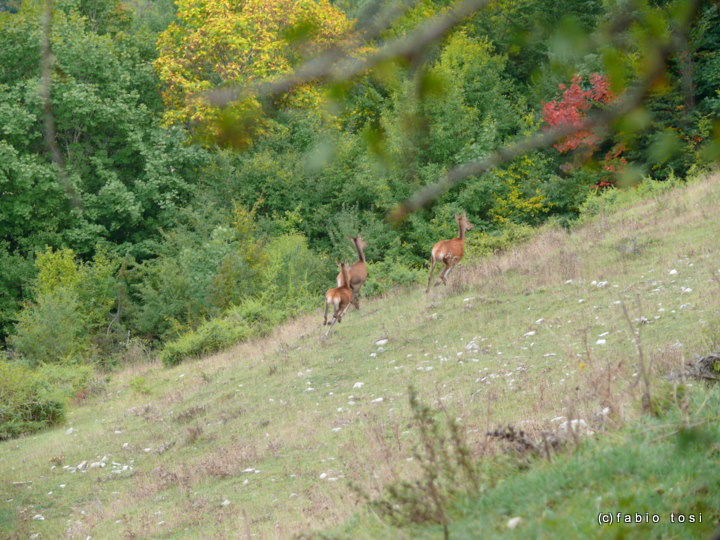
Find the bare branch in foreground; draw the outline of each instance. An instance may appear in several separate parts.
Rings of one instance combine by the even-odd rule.
[[[390,213],[389,220],[396,223],[402,221],[408,214],[428,205],[449,189],[470,177],[486,172],[527,152],[550,146],[567,136],[587,129],[607,126],[640,105],[647,96],[653,86],[664,73],[668,57],[677,50],[678,44],[682,43],[699,8],[700,0],[693,0],[685,20],[681,22],[680,26],[667,42],[659,43],[648,60],[645,75],[637,85],[626,93],[623,99],[614,106],[587,116],[581,123],[575,126],[561,126],[531,135],[516,142],[504,146],[482,159],[460,165],[450,170],[440,181],[417,192]]]
[[[56,167],[59,180],[73,207],[80,209],[82,205],[79,196],[68,178],[64,158],[57,144],[55,119],[53,113],[50,93],[52,70],[54,59],[51,47],[52,23],[52,10],[53,4],[52,0],[45,0],[42,23],[41,42],[41,77],[39,92],[43,105],[44,127],[44,136],[45,142],[51,154],[52,160]]]
[[[390,42],[375,52],[361,58],[348,58],[342,48],[333,49],[320,56],[301,65],[294,72],[273,80],[265,81],[245,87],[231,87],[215,90],[208,93],[209,101],[216,106],[223,106],[249,95],[256,96],[277,96],[309,82],[327,82],[331,83],[348,81],[383,62],[399,58],[414,58],[430,45],[438,41],[454,27],[472,14],[486,6],[490,0],[464,0],[449,11],[438,16],[410,34]]]

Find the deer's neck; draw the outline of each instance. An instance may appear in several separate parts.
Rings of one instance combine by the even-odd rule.
[[[459,228],[458,239],[461,239],[459,240],[464,241],[465,233],[465,228],[464,226],[459,224]]]
[[[354,242],[359,259],[361,262],[365,262],[365,258],[364,253],[362,249],[357,242]]]

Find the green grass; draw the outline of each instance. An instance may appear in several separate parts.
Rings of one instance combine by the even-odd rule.
[[[651,425],[639,423],[642,384],[636,384],[638,355],[621,304],[636,321],[654,389],[660,389],[662,376],[696,354],[705,353],[720,333],[720,255],[714,218],[720,208],[720,179],[712,178],[612,210],[602,212],[572,233],[548,228],[524,245],[456,271],[449,286],[424,294],[421,286],[362,303],[361,311],[353,310],[323,339],[321,298],[316,313],[289,322],[269,335],[204,359],[169,368],[156,363],[135,365],[113,375],[104,393],[68,410],[66,425],[36,435],[0,443],[0,535],[21,539],[38,532],[42,538],[194,537],[288,538],[295,534],[326,530],[344,537],[410,537],[416,533],[396,529],[363,510],[349,485],[352,481],[375,498],[393,481],[418,476],[418,462],[410,459],[417,440],[407,398],[408,385],[414,385],[423,401],[442,407],[461,421],[477,461],[502,459],[499,447],[484,435],[488,430],[511,422],[533,435],[556,428],[558,416],[582,418],[597,432],[573,452],[534,462],[528,471],[506,463],[479,498],[459,499],[450,511],[452,537],[504,536],[509,517],[523,517],[516,536],[556,538],[563,527],[575,527],[575,536],[692,537],[693,528],[599,528],[591,518],[602,508],[668,512],[694,487],[713,493],[712,444],[680,466],[674,435],[652,444]],[[100,461],[105,455],[107,466],[74,472],[62,467]],[[717,398],[706,403],[704,413],[717,416]],[[605,426],[594,425],[599,411],[609,408]],[[613,462],[635,476],[611,475]],[[431,525],[416,532],[431,537],[442,533]],[[677,422],[663,419],[668,433],[676,431]]]
[[[456,498],[447,508],[449,537],[454,539],[499,538],[709,538],[720,520],[720,476],[717,472],[720,464],[720,389],[703,389],[695,392],[688,406],[696,412],[689,416],[676,407],[661,419],[645,418],[618,432],[585,441],[573,454],[555,456],[553,460],[539,459],[511,461],[499,459],[489,460],[494,468],[479,493]],[[417,526],[391,527],[372,513],[364,512],[328,534],[332,538],[436,538],[444,536],[440,525],[426,524]],[[599,522],[600,514],[612,516],[610,522]],[[510,529],[508,523],[518,518],[520,524]]]

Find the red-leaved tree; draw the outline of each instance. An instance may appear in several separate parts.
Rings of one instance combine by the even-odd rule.
[[[612,103],[617,100],[617,96],[610,90],[608,81],[606,77],[597,73],[591,73],[588,82],[584,84],[583,78],[577,74],[572,79],[570,85],[560,84],[559,88],[562,92],[562,98],[543,103],[543,118],[547,125],[546,128],[569,125],[579,127],[591,109]],[[602,135],[589,129],[581,129],[570,135],[554,145],[559,152],[565,153],[576,149],[579,162],[588,159],[598,150],[598,146],[602,139]],[[603,170],[611,173],[620,172],[627,161],[621,154],[625,149],[621,142],[607,152],[601,161]],[[595,187],[607,187],[615,184],[611,174],[599,180]],[[572,168],[574,164],[568,164],[563,168]]]

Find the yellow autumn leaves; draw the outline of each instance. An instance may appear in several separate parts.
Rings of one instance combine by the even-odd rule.
[[[166,109],[164,119],[167,124],[181,124],[192,126],[197,138],[243,146],[258,132],[263,130],[262,111],[256,99],[250,95],[222,110],[214,107],[206,100],[208,91],[230,85],[244,85],[276,75],[287,73],[300,62],[342,39],[352,27],[343,12],[332,6],[328,0],[178,0],[177,22],[172,23],[161,35],[158,41],[159,57],[154,64],[163,86],[163,97]],[[319,92],[309,84],[282,98],[285,105],[304,108],[316,107],[321,100]],[[228,131],[233,125],[241,128]]]

